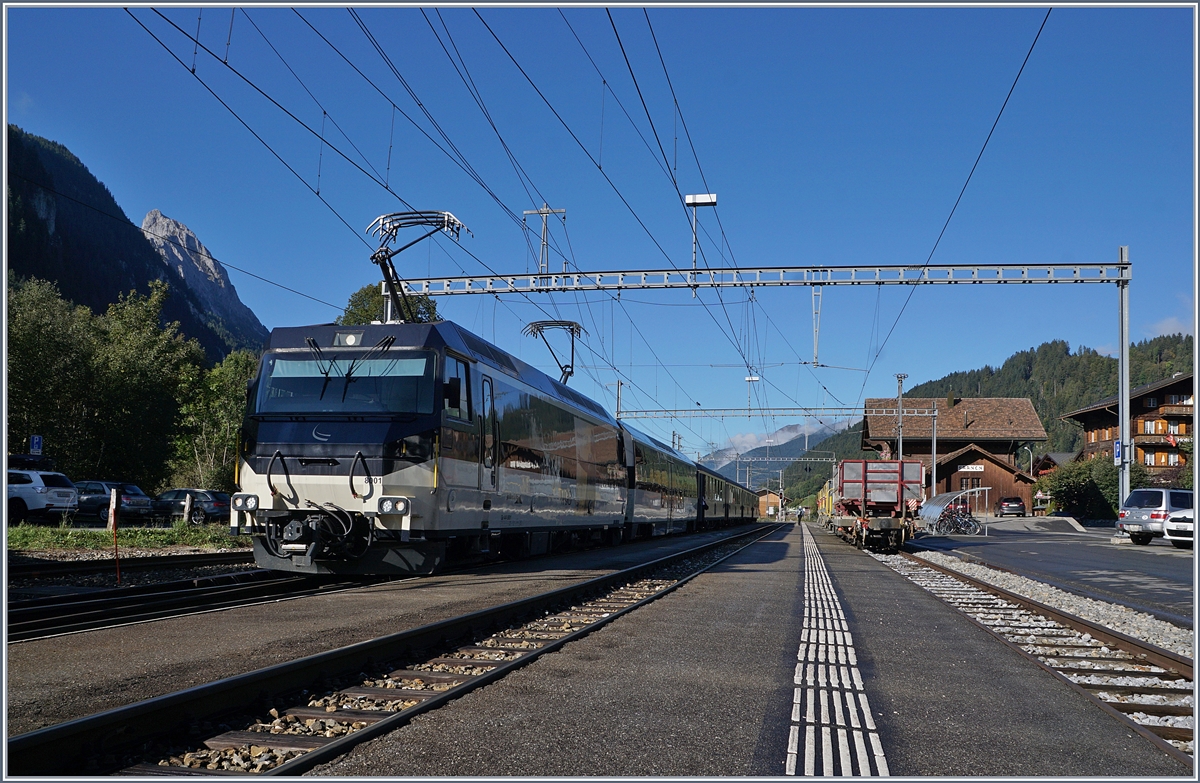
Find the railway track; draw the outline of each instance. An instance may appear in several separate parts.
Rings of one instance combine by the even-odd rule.
[[[1194,749],[1194,673],[1191,659],[908,554],[881,555],[873,556],[952,606],[1041,667],[1069,685],[1174,758],[1192,764]]]
[[[256,569],[194,579],[11,602],[7,609],[7,635],[10,643],[160,619],[203,611],[212,611],[266,601],[297,597],[355,587],[386,580],[382,578],[333,581],[301,575],[280,574],[271,571]]]
[[[11,775],[96,775],[297,774],[341,755],[354,745],[397,728],[408,721],[532,661],[673,590],[729,555],[777,530],[775,524],[545,594],[141,702],[11,738],[7,744],[8,770]]]
[[[229,552],[151,557],[124,558],[120,560],[121,571],[137,571],[248,564],[254,563],[253,552],[248,550],[243,552]],[[106,558],[93,560],[45,561],[7,564],[7,572],[9,580],[47,578],[113,572],[116,566],[113,560]]]

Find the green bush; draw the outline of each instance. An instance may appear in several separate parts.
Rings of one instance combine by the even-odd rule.
[[[1077,516],[1088,519],[1116,519],[1121,499],[1119,495],[1119,471],[1110,459],[1098,458],[1076,462],[1070,462],[1039,478],[1034,489],[1048,494],[1052,499],[1052,511]],[[1135,463],[1131,465],[1130,488],[1138,488],[1154,485],[1143,465]]]

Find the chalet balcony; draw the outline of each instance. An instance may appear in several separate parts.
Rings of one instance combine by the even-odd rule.
[[[1157,413],[1161,416],[1177,416],[1192,417],[1194,409],[1193,405],[1168,405],[1164,404],[1157,408]]]
[[[1164,446],[1171,447],[1167,434],[1153,434],[1135,433],[1133,439],[1135,446]],[[1191,442],[1192,438],[1190,435],[1174,435],[1173,437],[1177,444]]]

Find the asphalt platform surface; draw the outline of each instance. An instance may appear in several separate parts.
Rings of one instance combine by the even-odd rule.
[[[802,615],[803,556],[800,529],[791,526],[750,547],[667,596],[509,675],[309,773],[340,776],[773,776],[784,774]],[[816,526],[811,528],[849,622],[866,691],[892,776],[1191,776],[1191,769],[1170,757],[916,585]]]

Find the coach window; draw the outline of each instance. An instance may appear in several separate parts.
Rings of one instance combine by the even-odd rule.
[[[464,420],[470,420],[470,394],[469,371],[467,363],[451,355],[447,355],[445,367],[444,389],[445,393],[444,406],[449,415]],[[452,390],[457,379],[458,393],[457,397],[452,395]]]

